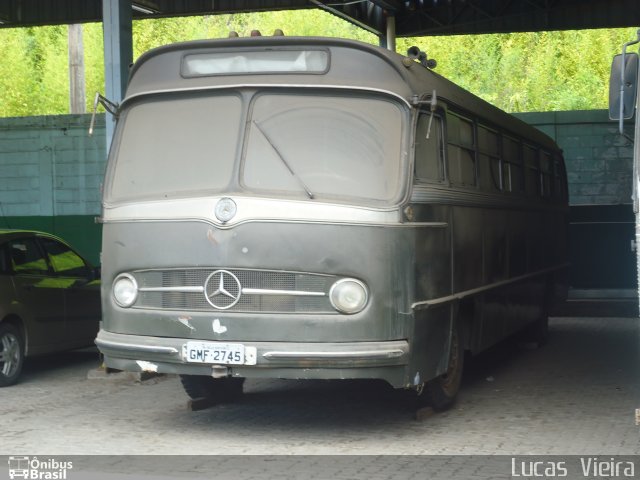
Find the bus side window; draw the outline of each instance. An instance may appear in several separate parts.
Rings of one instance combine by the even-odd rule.
[[[447,113],[447,130],[448,136],[447,141],[448,145],[447,152],[449,179],[453,185],[464,186],[476,186],[475,148],[474,127],[472,121]]]
[[[542,153],[540,161],[541,175],[540,173],[541,187],[541,193],[543,197],[547,198],[551,197],[552,193],[552,174],[553,176],[552,167],[552,162],[551,155],[546,152],[540,152]]]
[[[415,175],[417,180],[444,182],[444,176],[443,153],[442,144],[442,122],[440,116],[434,115],[431,124],[431,128],[427,139],[427,133],[429,129],[430,113],[422,113],[418,119],[415,143]]]
[[[554,179],[553,188],[553,194],[554,198],[560,199],[564,199],[565,194],[563,184],[563,178],[562,165],[560,159],[554,156],[553,161],[554,168],[553,169]]]
[[[478,149],[479,175],[480,185],[483,190],[492,191],[499,191],[503,190],[503,178],[501,168],[501,163],[498,133],[482,125],[478,125],[477,131],[478,133]]]
[[[525,145],[524,148],[525,182],[525,191],[528,196],[541,196],[540,181],[540,170],[538,162],[538,152],[536,148],[529,145]]]
[[[520,153],[520,144],[516,139],[503,135],[502,140],[503,175],[505,191],[519,193],[523,191],[523,174],[522,161]]]

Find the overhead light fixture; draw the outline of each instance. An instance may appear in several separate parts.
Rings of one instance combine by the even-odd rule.
[[[132,9],[141,13],[148,14],[152,14],[157,13],[157,12],[150,8],[133,3],[132,4]]]

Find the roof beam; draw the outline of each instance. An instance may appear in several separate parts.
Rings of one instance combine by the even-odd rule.
[[[387,16],[396,18],[397,36],[444,35],[478,33],[493,33],[614,27],[637,27],[640,23],[640,9],[637,4],[637,0],[356,0],[134,0],[135,5],[153,13],[132,11],[133,19],[216,14],[293,9],[321,8],[381,36],[385,36]],[[0,0],[0,28],[40,25],[97,22],[102,21],[102,0]]]

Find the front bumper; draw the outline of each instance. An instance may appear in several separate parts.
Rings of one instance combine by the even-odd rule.
[[[232,342],[244,344],[246,350],[252,352],[251,360],[242,365],[221,365],[185,362],[182,352],[183,345],[191,339],[157,337],[121,334],[100,330],[95,343],[104,355],[106,367],[129,371],[148,371],[192,375],[223,376],[227,375],[250,378],[334,379],[383,379],[395,387],[405,386],[408,380],[407,371],[409,360],[409,343],[405,340],[366,342],[331,343],[269,342]]]

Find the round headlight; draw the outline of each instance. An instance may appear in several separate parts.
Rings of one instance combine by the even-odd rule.
[[[333,284],[330,290],[329,295],[332,306],[337,310],[344,313],[351,314],[360,312],[366,305],[368,298],[368,293],[364,284],[360,280],[346,278],[339,280]]]
[[[113,296],[116,303],[122,307],[129,307],[135,303],[138,293],[138,286],[134,277],[128,274],[122,274],[117,277],[113,284]]]

